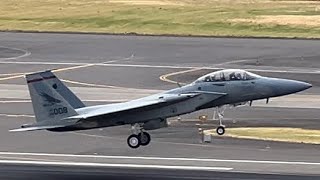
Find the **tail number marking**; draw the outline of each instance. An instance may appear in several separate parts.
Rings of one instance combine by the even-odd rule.
[[[68,111],[67,107],[60,107],[62,108],[58,108],[50,109],[50,115],[56,115],[68,113]]]

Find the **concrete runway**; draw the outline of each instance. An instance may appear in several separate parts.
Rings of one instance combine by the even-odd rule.
[[[261,174],[246,173],[242,173],[234,172],[229,173],[210,171],[188,170],[190,171],[178,170],[149,169],[127,168],[112,168],[90,167],[66,166],[41,166],[37,165],[33,166],[17,165],[6,165],[4,166],[0,166],[0,179],[13,179],[17,180],[28,179],[40,180],[45,179],[49,180],[64,179],[69,179],[74,180],[78,179],[85,180],[93,179],[97,180],[108,179],[114,179],[119,180],[126,179],[139,180],[143,179],[147,180],[150,179],[161,180],[186,179],[193,180],[200,179],[207,180],[205,179],[224,180],[236,179],[249,180],[261,180]],[[318,176],[307,176],[291,175],[269,174],[263,174],[264,179],[274,180],[274,179],[297,180],[309,180],[316,179]],[[7,176],[8,173],[14,176]]]
[[[200,144],[195,119],[201,114],[213,114],[208,110],[183,116],[181,122],[172,121],[171,127],[150,132],[153,138],[151,145],[135,150],[129,149],[126,144],[126,139],[130,132],[128,126],[101,129],[68,133],[54,133],[45,131],[21,133],[8,133],[9,129],[18,128],[21,124],[33,122],[32,109],[23,74],[46,69],[57,69],[56,73],[87,105],[126,101],[176,87],[171,81],[187,83],[206,73],[222,68],[245,68],[262,75],[297,79],[312,83],[315,87],[297,95],[273,99],[266,105],[262,102],[256,102],[253,107],[243,107],[226,111],[226,125],[230,127],[247,126],[266,126],[299,127],[314,129],[320,129],[318,117],[320,104],[319,95],[320,78],[319,41],[297,40],[196,38],[113,36],[63,34],[0,33],[0,143],[0,171],[6,178],[21,179],[27,174],[34,178],[38,178],[46,176],[72,179],[82,177],[107,178],[105,177],[122,178],[128,177],[148,179],[155,176],[161,179],[173,178],[182,179],[190,175],[190,179],[200,178],[205,179],[310,179],[320,175],[319,145],[312,145],[236,139],[216,136],[210,144]],[[84,173],[80,171],[73,171],[71,167],[64,169],[65,163],[83,163],[80,169],[89,169]],[[137,166],[132,177],[130,173],[123,175],[122,170],[132,169],[132,165]],[[102,165],[115,164],[123,169],[115,171],[112,166],[98,167]],[[180,168],[179,173],[172,173],[172,167]],[[30,161],[28,165],[18,163],[22,161]],[[207,127],[214,127],[216,122],[212,122]],[[48,162],[40,166],[35,162]],[[42,176],[35,176],[38,170]],[[154,174],[157,169],[162,172]],[[201,172],[194,172],[197,168]],[[7,166],[9,162],[14,162]],[[114,172],[109,174],[104,172]]]

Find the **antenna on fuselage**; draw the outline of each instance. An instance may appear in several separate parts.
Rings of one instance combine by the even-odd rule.
[[[182,85],[178,82],[176,82],[178,86],[178,87],[182,87]]]

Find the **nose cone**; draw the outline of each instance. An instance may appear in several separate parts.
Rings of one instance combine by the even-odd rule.
[[[302,91],[308,89],[312,87],[312,85],[308,83],[300,81],[288,80],[286,81],[288,81],[286,85],[289,87],[287,88],[293,92],[291,93],[294,93]]]
[[[293,80],[281,79],[273,79],[272,82],[273,86],[275,91],[274,91],[276,96],[278,96],[290,94],[296,93],[310,88],[312,87],[312,85],[308,83],[300,81]]]
[[[300,81],[296,81],[297,83],[297,85],[295,86],[297,86],[299,90],[297,91],[302,91],[308,89],[312,87],[312,84]]]

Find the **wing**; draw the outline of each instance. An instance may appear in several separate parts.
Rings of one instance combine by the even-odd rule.
[[[83,108],[77,113],[81,115],[78,115],[69,117],[69,118],[78,119],[84,119],[103,115],[107,115],[124,112],[135,111],[146,110],[156,108],[158,108],[190,99],[204,94],[211,98],[208,99],[208,102],[226,95],[225,93],[206,92],[202,91],[196,91],[198,92],[194,92],[179,94],[163,94],[151,96],[149,97],[131,101],[123,103],[110,104],[108,105],[94,106]]]
[[[76,125],[79,119],[71,118],[65,118],[61,120],[63,121],[54,122],[56,121],[49,121],[51,120],[44,121],[37,123],[24,125],[20,128],[11,130],[8,131],[12,132],[20,132],[27,131],[44,130],[58,128],[65,127],[69,126]]]

